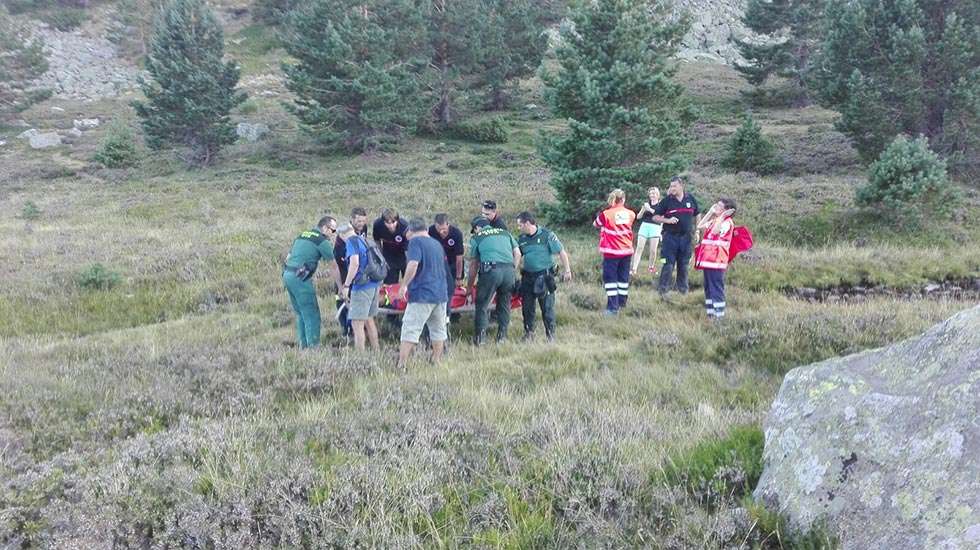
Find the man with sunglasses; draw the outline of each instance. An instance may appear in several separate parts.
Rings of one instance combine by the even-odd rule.
[[[339,272],[335,264],[330,261],[334,259],[333,244],[329,239],[336,231],[336,221],[333,217],[325,216],[318,221],[315,228],[301,233],[294,241],[284,264],[282,278],[292,306],[297,317],[297,331],[300,348],[309,348],[318,346],[320,342],[321,317],[313,277],[321,261],[324,261],[338,289],[341,285]]]

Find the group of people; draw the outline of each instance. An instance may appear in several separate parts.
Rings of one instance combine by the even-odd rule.
[[[481,214],[472,220],[467,253],[463,233],[445,214],[437,214],[430,226],[422,217],[403,220],[395,210],[386,207],[372,225],[369,241],[367,210],[354,207],[347,222],[341,223],[327,215],[295,239],[283,266],[283,281],[296,315],[299,344],[303,348],[319,346],[321,319],[313,278],[322,261],[337,287],[338,318],[344,331],[350,330],[356,349],[379,348],[378,328],[375,319],[379,312],[379,287],[398,283],[397,299],[407,302],[402,319],[399,364],[407,362],[425,329],[429,333],[433,362],[441,359],[447,339],[451,300],[459,287],[465,289],[466,303],[474,302],[474,345],[486,342],[491,304],[496,296],[496,342],[507,338],[512,294],[520,295],[525,339],[535,338],[537,309],[541,310],[546,339],[553,341],[556,333],[555,301],[556,279],[572,280],[570,257],[555,233],[539,225],[534,215],[526,211],[517,215],[518,237],[510,233],[493,200],[481,204]],[[593,224],[600,230],[599,250],[603,257],[602,276],[607,298],[606,315],[615,315],[626,306],[631,276],[635,275],[648,245],[650,252],[649,272],[659,274],[658,290],[663,295],[673,288],[685,294],[688,289],[688,267],[697,230],[707,231],[700,245],[696,266],[705,272],[706,309],[710,319],[721,319],[725,313],[724,276],[733,229],[734,201],[722,198],[698,221],[699,209],[694,197],[684,191],[684,180],[674,177],[663,200],[655,187],[639,211],[640,225],[635,248],[633,228],[637,214],[625,206],[626,196],[620,188],[609,194],[608,208],[599,213]],[[368,276],[373,254],[383,258],[388,270],[382,281]]]
[[[375,319],[379,312],[379,288],[399,283],[397,299],[407,302],[401,322],[400,365],[406,362],[419,342],[424,328],[428,331],[433,361],[438,361],[444,351],[452,297],[459,287],[465,288],[466,302],[474,302],[474,343],[481,346],[486,340],[491,302],[496,298],[497,342],[507,338],[511,307],[510,296],[516,292],[521,295],[525,339],[534,339],[537,309],[541,309],[546,338],[554,340],[556,327],[554,306],[557,275],[567,282],[572,278],[570,258],[555,233],[539,226],[534,214],[523,212],[516,216],[520,232],[518,239],[509,232],[494,200],[483,202],[480,215],[472,220],[469,253],[465,254],[463,231],[451,224],[446,214],[437,214],[430,226],[423,218],[402,219],[394,209],[384,209],[372,225],[370,240],[367,234],[367,212],[362,208],[353,208],[349,221],[341,224],[332,216],[321,217],[315,228],[301,233],[294,241],[284,264],[282,278],[297,318],[297,330],[300,348],[319,346],[321,319],[313,277],[322,261],[338,290],[338,318],[344,331],[351,330],[355,349],[379,348],[378,328]],[[389,270],[381,282],[366,276],[372,253],[380,254]],[[560,260],[562,270],[559,276],[555,256]],[[468,257],[469,269],[463,269]]]
[[[709,319],[715,321],[724,318],[726,308],[724,279],[731,257],[731,243],[736,230],[732,219],[736,210],[735,200],[720,199],[699,219],[700,209],[694,197],[686,192],[683,178],[676,176],[671,179],[666,196],[662,200],[658,187],[648,189],[648,199],[639,210],[640,222],[635,249],[633,227],[637,214],[625,206],[626,198],[622,189],[613,190],[608,197],[608,208],[600,212],[593,223],[600,232],[599,250],[603,257],[602,278],[607,298],[606,315],[615,315],[626,306],[631,278],[636,274],[645,249],[649,245],[649,273],[657,274],[658,245],[660,249],[658,291],[665,300],[672,289],[686,295],[689,289],[688,268],[700,232],[705,231],[695,256],[695,267],[704,272],[705,308]]]

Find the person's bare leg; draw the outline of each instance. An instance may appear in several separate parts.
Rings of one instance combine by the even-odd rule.
[[[356,350],[361,351],[365,349],[365,320],[352,320],[352,330],[354,338],[354,346]]]
[[[445,341],[434,341],[431,343],[432,349],[432,355],[431,360],[433,364],[437,363],[441,360],[444,350]]]
[[[639,236],[637,238],[637,244],[631,264],[631,274],[635,275],[638,267],[642,259],[643,251],[644,251],[647,239],[645,237]]]
[[[650,246],[650,267],[656,269],[657,265],[657,255],[659,240],[659,238],[649,238]]]
[[[374,319],[371,318],[366,321],[365,325],[367,333],[367,338],[373,351],[378,351],[380,349],[378,332],[376,323]],[[362,347],[363,345],[363,339],[362,341]]]
[[[405,368],[409,359],[414,351],[415,343],[402,341],[400,344],[399,352],[398,365],[399,368]]]

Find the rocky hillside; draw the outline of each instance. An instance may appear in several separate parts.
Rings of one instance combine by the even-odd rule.
[[[683,43],[681,57],[687,59],[698,59],[730,64],[741,60],[733,39],[745,37],[747,31],[740,19],[747,0],[675,0],[675,9],[687,12],[691,18],[691,28]]]
[[[35,35],[44,42],[51,68],[39,83],[41,87],[51,89],[57,98],[88,101],[125,95],[134,89],[139,71],[135,62],[118,54],[116,45],[107,38],[106,25],[95,23],[112,17],[114,6],[106,5],[96,9],[97,15],[79,29],[64,33],[39,22],[35,26]],[[680,58],[730,64],[740,59],[732,39],[745,36],[746,30],[739,20],[746,0],[674,0],[677,13],[687,12],[691,18],[691,29],[684,41],[680,54]],[[249,2],[216,2],[219,14],[231,26],[239,29],[249,20],[245,15]]]

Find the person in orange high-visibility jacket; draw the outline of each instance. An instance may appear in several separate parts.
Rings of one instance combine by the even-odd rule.
[[[725,286],[724,278],[730,261],[730,251],[734,228],[732,217],[736,211],[736,202],[731,199],[722,199],[715,203],[698,223],[697,228],[706,232],[697,250],[695,261],[695,268],[703,271],[704,277],[705,307],[709,320],[720,320],[724,318],[726,309]]]
[[[634,212],[625,207],[625,192],[621,189],[615,189],[608,196],[608,208],[599,213],[594,222],[594,226],[600,230],[599,251],[603,257],[603,281],[607,299],[606,315],[616,315],[627,303],[630,276],[630,265],[633,252],[633,233],[632,226],[636,217]]]

